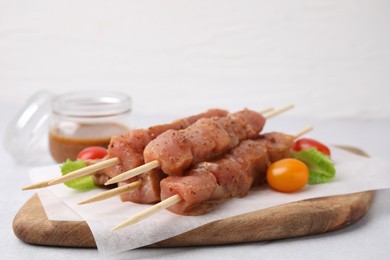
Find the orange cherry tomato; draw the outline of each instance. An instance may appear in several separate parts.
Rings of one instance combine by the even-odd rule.
[[[97,146],[93,146],[85,148],[81,151],[80,152],[77,156],[78,159],[86,160],[91,159],[101,159],[107,155],[107,151],[105,148]]]
[[[288,193],[297,191],[304,187],[308,182],[309,176],[309,172],[308,168],[305,163],[296,159],[288,158],[277,161],[270,165],[267,171],[266,178],[269,186],[275,190]]]
[[[303,138],[296,141],[293,146],[293,150],[295,151],[299,151],[310,148],[314,148],[326,155],[330,157],[331,155],[330,149],[325,145],[313,139],[305,138]]]

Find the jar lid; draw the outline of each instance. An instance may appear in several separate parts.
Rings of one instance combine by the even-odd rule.
[[[9,152],[14,159],[21,163],[32,163],[43,159],[48,150],[47,135],[49,125],[50,103],[52,95],[49,91],[39,91],[27,100],[26,104],[22,108],[9,123],[5,128],[4,137],[4,144],[5,150]]]

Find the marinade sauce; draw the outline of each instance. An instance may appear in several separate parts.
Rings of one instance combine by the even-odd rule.
[[[123,134],[129,130],[126,126],[115,123],[105,123],[101,124],[79,124],[71,133],[57,127],[50,130],[49,135],[49,144],[50,152],[54,160],[59,163],[63,162],[67,159],[75,160],[79,152],[85,148],[91,146],[99,146],[107,148],[110,142],[112,136]]]

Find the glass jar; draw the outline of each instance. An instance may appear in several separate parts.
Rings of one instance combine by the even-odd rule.
[[[91,91],[89,92],[76,92],[60,95],[52,99],[51,111],[49,127],[49,144],[50,152],[54,160],[60,163],[68,159],[75,160],[79,152],[83,149],[90,146],[99,146],[107,148],[112,136],[122,134],[131,128],[130,118],[131,110],[131,101],[130,97],[121,93]]]

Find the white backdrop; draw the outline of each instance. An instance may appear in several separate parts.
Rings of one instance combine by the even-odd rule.
[[[44,88],[57,93],[73,90],[111,89],[125,92],[133,96],[135,112],[146,114],[167,113],[190,113],[228,103],[231,110],[244,107],[257,108],[294,102],[298,106],[291,114],[296,116],[390,118],[390,5],[390,1],[382,0],[345,1],[329,0],[229,1],[225,0],[207,1],[183,0],[157,1],[97,0],[93,1],[81,0],[54,1],[50,0],[20,1],[0,0],[0,101],[12,104],[21,104],[32,94]]]

